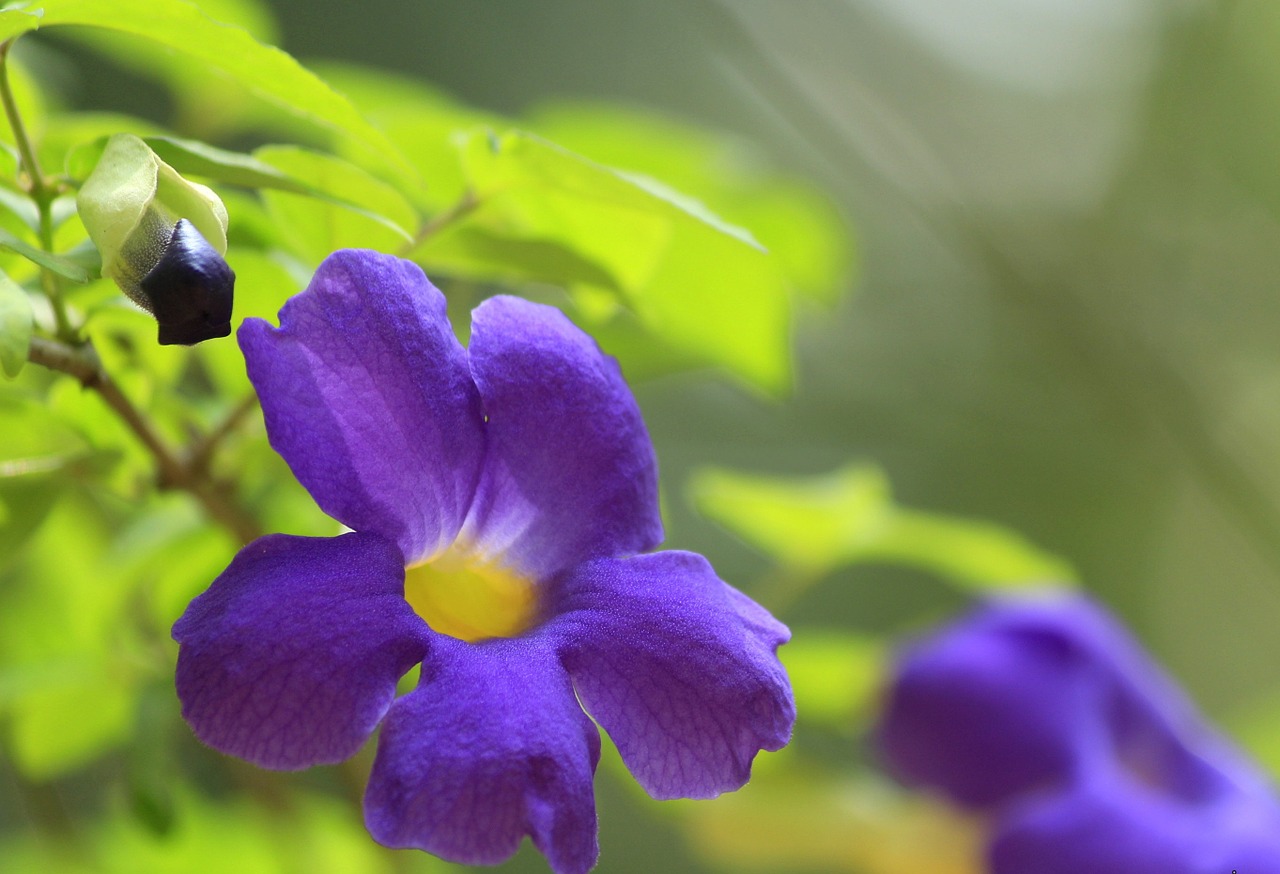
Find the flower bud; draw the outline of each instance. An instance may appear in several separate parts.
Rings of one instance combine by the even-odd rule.
[[[205,186],[188,181],[160,159],[141,139],[126,133],[111,136],[98,163],[77,194],[77,205],[81,219],[102,257],[104,276],[110,276],[133,301],[154,315],[159,325],[159,344],[189,344],[229,335],[235,275],[222,256],[226,249],[227,211],[215,193]]]

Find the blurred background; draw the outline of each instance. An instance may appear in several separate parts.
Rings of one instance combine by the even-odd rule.
[[[797,302],[792,327],[794,374],[789,390],[765,392],[706,368],[628,367],[660,458],[670,545],[706,553],[723,577],[759,598],[812,644],[793,666],[803,715],[791,750],[759,760],[757,780],[737,796],[710,803],[652,804],[610,759],[598,779],[603,872],[758,870],[837,871],[965,871],[965,831],[948,815],[877,780],[863,738],[885,647],[960,610],[972,592],[929,561],[878,557],[798,563],[736,518],[728,477],[805,477],[809,488],[836,488],[833,472],[869,464],[882,471],[898,505],[1014,532],[1116,610],[1209,714],[1274,770],[1280,763],[1280,302],[1280,64],[1280,6],[1265,0],[668,0],[629,4],[566,0],[490,0],[484,3],[271,0],[259,27],[309,67],[336,61],[369,65],[423,80],[473,108],[509,117],[607,164],[647,148],[625,124],[596,136],[562,123],[566,107],[637,111],[705,132],[726,159],[756,162],[807,192],[828,224],[811,255],[827,290]],[[174,108],[162,87],[67,40],[46,40],[64,101],[172,122]],[[302,808],[331,835],[330,857],[370,870],[445,870],[421,857],[366,848],[355,814],[332,799],[347,774],[262,775],[247,768],[236,779],[261,793],[314,793]],[[50,782],[35,781],[0,806],[5,834],[24,835],[36,819],[73,822],[110,806],[92,784],[116,779],[137,745]],[[210,778],[208,795],[187,805],[236,833],[237,790]],[[217,757],[187,741],[177,751],[197,774]],[[912,843],[940,847],[933,867],[913,868]],[[527,849],[503,870],[545,870],[541,858]],[[111,851],[136,862],[142,851],[121,837]],[[172,710],[161,690],[148,708]],[[6,764],[10,788],[26,780]]]

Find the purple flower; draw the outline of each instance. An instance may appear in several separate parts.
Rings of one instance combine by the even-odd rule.
[[[179,650],[176,681],[184,716],[204,743],[268,768],[295,769],[347,759],[382,725],[365,801],[366,824],[377,841],[477,865],[509,858],[527,833],[558,873],[587,871],[598,855],[592,780],[601,749],[596,723],[608,731],[636,779],[654,798],[711,797],[745,784],[756,752],[785,746],[795,717],[790,688],[775,651],[789,634],[768,612],[722,581],[701,556],[682,552],[643,553],[661,542],[655,457],[637,406],[614,362],[556,309],[502,296],[474,310],[469,349],[461,347],[446,317],[444,298],[413,263],[366,251],[341,251],[323,262],[308,289],[284,305],[280,329],[249,319],[238,332],[272,443],[324,511],[354,531],[332,539],[271,535],[248,545],[173,626]],[[398,678],[420,663],[420,678],[414,691],[396,699]]]
[[[1110,616],[1081,596],[1057,594],[1033,600],[997,600],[906,651],[900,660],[876,737],[890,767],[907,784],[940,790],[962,806],[989,814],[993,831],[988,853],[993,874],[1090,872],[1094,874],[1280,874],[1280,807],[1257,769],[1201,719],[1185,696]]]

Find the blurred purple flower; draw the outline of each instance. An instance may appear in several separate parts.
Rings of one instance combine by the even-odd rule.
[[[1227,874],[1280,874],[1280,810],[1264,775],[1205,723],[1184,695],[1110,616],[1086,598],[1062,593],[1031,600],[994,600],[937,634],[910,647],[899,661],[876,738],[891,770],[907,784],[939,790],[961,806],[989,814],[993,832],[988,854],[993,874],[1077,874]]]
[[[184,716],[204,743],[268,768],[294,769],[347,759],[382,725],[365,802],[366,825],[378,841],[472,864],[494,864],[512,855],[527,833],[559,874],[587,871],[599,855],[592,781],[601,748],[596,723],[608,731],[636,779],[656,798],[711,797],[745,784],[756,752],[785,746],[795,717],[790,687],[775,651],[789,634],[768,612],[719,579],[702,556],[680,552],[640,554],[661,542],[656,463],[638,408],[615,363],[557,310],[506,296],[490,299],[474,310],[469,350],[459,344],[447,320],[443,296],[412,263],[366,251],[342,251],[323,262],[309,288],[282,308],[280,329],[251,319],[238,332],[272,443],[320,506],[354,532],[333,538],[267,536],[247,546],[173,626],[179,650],[176,681]],[[396,699],[397,680],[420,663],[418,687]]]

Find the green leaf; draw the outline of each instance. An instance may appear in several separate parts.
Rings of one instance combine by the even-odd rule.
[[[7,428],[14,431],[44,427],[33,434],[50,442],[46,445],[32,447],[27,455],[14,454],[11,447],[0,446],[0,572],[20,558],[23,546],[38,532],[60,496],[77,481],[100,475],[113,464],[111,453],[95,452],[85,449],[57,449],[56,445],[67,439],[61,434],[67,427],[50,415],[30,415],[31,409],[11,414],[14,408],[7,404],[0,404]]]
[[[117,133],[130,133],[143,139],[162,133],[158,125],[135,117],[114,113],[77,111],[58,113],[49,118],[39,144],[40,157],[46,167],[60,167],[71,180],[82,181],[89,175],[100,160],[110,136]],[[38,223],[32,223],[33,229],[38,228]]]
[[[202,176],[218,182],[254,189],[273,189],[303,194],[321,194],[316,189],[287,175],[279,169],[250,155],[217,148],[195,140],[159,136],[145,138],[146,142],[160,158],[182,174]]]
[[[431,243],[429,261],[431,268],[481,281],[538,282],[567,286],[580,284],[622,292],[613,275],[604,267],[559,241],[507,236],[481,227],[462,226],[442,233]]]
[[[18,114],[22,119],[37,148],[42,138],[51,102],[41,81],[24,61],[25,54],[9,52],[5,66],[10,88]],[[20,158],[12,129],[7,120],[0,124],[0,173],[13,184],[17,182]],[[4,22],[0,19],[0,30]],[[28,21],[36,20],[27,16]]]
[[[34,232],[38,230],[39,218],[38,209],[28,196],[6,187],[0,186],[0,206],[14,216],[19,222],[21,226],[29,229]]]
[[[875,546],[867,550],[868,558],[917,566],[937,573],[964,587],[979,590],[1054,584],[1075,579],[1075,572],[1066,562],[1042,551],[1014,532],[993,523],[899,509]]]
[[[0,570],[10,564],[24,544],[39,530],[66,484],[54,476],[0,476]],[[33,459],[38,464],[45,459]],[[12,461],[3,464],[13,465]]]
[[[610,105],[584,102],[559,102],[537,108],[532,115],[533,128],[553,141],[606,165],[657,179],[698,199],[717,214],[746,228],[778,259],[788,284],[800,292],[830,305],[849,284],[852,260],[852,232],[828,198],[812,185],[777,173],[754,144],[728,134],[699,127],[657,114]]]
[[[0,395],[0,420],[6,424],[0,437],[0,572],[19,558],[24,544],[38,531],[62,492],[77,479],[99,471],[109,461],[107,456],[90,451],[83,441],[58,417],[50,412],[41,399]]]
[[[850,285],[856,264],[853,233],[832,202],[815,190],[795,183],[781,181],[734,193],[726,214],[750,228],[777,259],[790,285],[813,300],[828,306],[835,304]]]
[[[49,253],[28,244],[6,231],[0,229],[0,246],[24,257],[39,266],[52,271],[70,280],[80,283],[88,282],[90,277],[84,268],[71,259]]]
[[[275,107],[253,96],[247,87],[221,76],[211,76],[206,68],[158,43],[139,40],[127,34],[94,28],[75,28],[67,31],[67,35],[110,59],[117,66],[163,82],[172,95],[173,108],[171,128],[184,131],[186,135],[209,141],[228,141],[248,131],[261,130],[308,134],[307,126],[279,113]],[[201,12],[213,20],[242,28],[262,44],[279,45],[279,32],[269,9],[255,0],[196,0]]]
[[[653,333],[704,362],[718,364],[757,387],[777,392],[789,384],[789,297],[776,262],[758,248],[748,233],[722,220],[696,202],[651,179],[620,173],[583,158],[529,133],[514,131],[499,136],[471,134],[460,141],[465,164],[479,206],[451,232],[480,228],[494,236],[557,244],[610,273],[623,301]],[[449,233],[428,240],[413,256],[427,267],[433,266],[437,246],[443,258],[448,256]]]
[[[397,248],[411,239],[410,230],[418,224],[417,214],[397,191],[371,177],[363,170],[339,158],[285,145],[260,147],[256,156],[217,148],[198,141],[171,137],[152,136],[144,139],[159,157],[184,175],[202,176],[216,182],[252,189],[278,191],[310,197],[340,207],[384,226],[398,237]],[[295,168],[315,183],[292,175],[280,167]]]
[[[30,298],[24,289],[0,271],[0,368],[6,377],[16,377],[26,363],[33,326],[33,316]]]
[[[394,74],[387,71],[331,62],[317,64],[316,70],[340,92],[348,96],[369,120],[385,133],[414,166],[425,185],[404,192],[405,196],[427,212],[437,212],[449,208],[463,197],[468,186],[454,138],[458,133],[509,127],[511,121],[460,103],[420,80]]]
[[[281,50],[261,43],[242,28],[220,23],[206,16],[195,6],[181,0],[113,0],[109,4],[96,0],[41,0],[25,8],[44,10],[39,27],[78,25],[101,28],[151,40],[207,66],[282,110],[317,128],[337,134],[366,160],[399,179],[413,180],[415,174],[412,168],[380,131],[370,125],[347,100]],[[0,17],[0,36],[7,21]]]
[[[986,590],[1072,580],[1075,575],[1065,562],[1036,548],[1014,532],[986,522],[900,508],[894,504],[887,479],[877,468],[851,465],[825,476],[809,478],[777,478],[714,470],[703,470],[690,481],[691,496],[698,509],[785,565],[818,576],[840,566],[865,562],[894,563],[934,572],[965,589]]]
[[[39,396],[6,392],[0,394],[0,418],[8,427],[0,428],[0,477],[47,470],[61,466],[61,462],[54,464],[47,459],[68,459],[84,451],[86,444],[73,428],[59,418]],[[45,459],[35,464],[13,465],[14,460]]]
[[[257,159],[322,193],[331,201],[320,205],[299,195],[283,191],[265,190],[261,195],[268,212],[276,221],[281,237],[292,242],[294,250],[316,263],[338,248],[361,247],[393,252],[402,249],[413,240],[411,229],[417,229],[418,214],[396,189],[379,181],[358,167],[339,158],[291,146],[272,145],[260,148],[254,153]]]
[[[42,14],[41,4],[31,4],[23,8],[13,8],[0,11],[0,41],[8,40],[39,27]]]
[[[113,478],[100,478],[110,487],[116,488],[127,495],[154,472],[154,459],[97,392],[85,392],[77,380],[60,378],[48,388],[46,403],[52,414],[75,429],[91,448],[118,459]],[[154,388],[154,375],[134,366],[130,371],[117,371],[107,365],[115,381],[120,384],[134,403],[144,409],[150,409],[157,398]],[[136,330],[127,336],[127,341],[140,347],[167,350],[175,347],[161,347],[154,343],[154,322],[145,313],[123,304],[118,294],[116,308],[133,314],[137,322]],[[120,358],[106,333],[97,327],[107,309],[103,308],[88,325],[88,332],[100,356]],[[166,372],[165,377],[173,378],[173,374]]]
[[[148,135],[135,135],[159,158],[181,174],[203,175],[215,180],[252,187],[259,187],[264,177],[274,180],[282,175],[272,168],[260,168],[251,156],[224,150],[196,141],[152,133]],[[98,166],[110,138],[116,131],[110,131],[77,144],[68,150],[65,161],[66,174],[72,179],[82,183]]]
[[[616,297],[604,293],[592,294],[586,289],[578,287],[573,296],[573,318],[583,326],[608,354],[617,359],[627,379],[633,382],[640,382],[695,369],[705,364],[705,360],[686,349],[677,347],[645,328],[633,312],[620,306]]]

